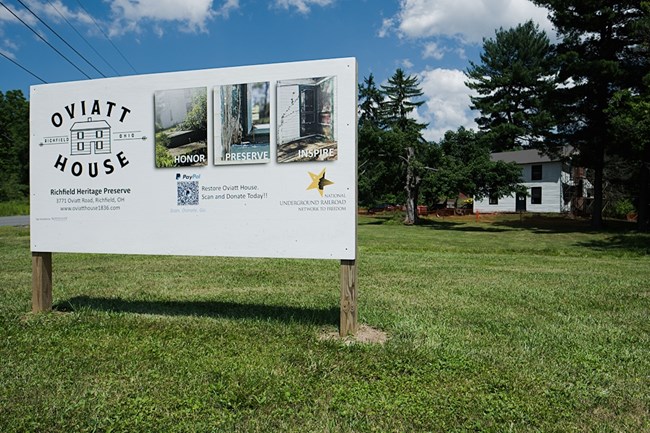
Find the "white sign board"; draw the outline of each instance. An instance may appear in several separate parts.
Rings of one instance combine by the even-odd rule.
[[[338,59],[146,75],[32,86],[30,100],[31,249],[35,252],[65,252],[350,259],[356,259],[357,165],[356,107],[357,69],[355,58]]]

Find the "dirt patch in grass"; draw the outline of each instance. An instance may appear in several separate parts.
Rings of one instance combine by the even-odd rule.
[[[355,335],[352,335],[344,337],[340,337],[338,331],[325,331],[320,333],[319,338],[320,341],[339,341],[347,345],[358,344],[384,344],[388,339],[388,333],[366,325],[360,325]]]

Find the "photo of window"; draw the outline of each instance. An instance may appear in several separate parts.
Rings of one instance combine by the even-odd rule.
[[[316,161],[336,160],[338,147],[336,132],[335,110],[336,104],[336,80],[334,76],[277,81],[277,162]]]
[[[270,161],[270,82],[257,82],[244,84],[223,85],[215,88],[213,98],[215,133],[214,141],[215,165],[232,164],[266,163]]]
[[[155,143],[155,165],[158,168],[194,166],[207,166],[207,88],[203,87],[155,91],[154,96]]]

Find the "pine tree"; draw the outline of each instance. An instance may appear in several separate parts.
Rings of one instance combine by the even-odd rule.
[[[359,90],[359,107],[360,115],[359,122],[361,126],[368,125],[379,127],[381,120],[380,110],[382,105],[383,99],[382,93],[375,83],[373,74],[372,73],[366,78],[364,78],[364,82],[358,86]]]
[[[388,85],[381,85],[382,93],[384,97],[381,108],[382,118],[386,125],[392,129],[397,129],[402,131],[415,130],[419,132],[426,128],[427,125],[418,123],[410,116],[413,111],[422,105],[425,101],[416,101],[415,99],[423,96],[423,92],[419,87],[419,81],[417,77],[411,76],[406,76],[402,69],[398,68],[392,77],[388,78]]]
[[[412,117],[412,112],[425,102],[415,100],[423,95],[417,77],[406,75],[402,69],[397,69],[393,76],[389,78],[388,84],[381,87],[384,98],[381,109],[383,123],[392,132],[393,140],[397,149],[397,157],[401,160],[404,170],[404,188],[406,203],[406,209],[405,224],[416,224],[418,220],[417,208],[419,195],[419,189],[423,178],[425,167],[423,160],[427,144],[422,135],[422,131],[428,126],[418,122]]]
[[[642,0],[626,0],[613,2],[608,0],[532,0],[537,4],[550,10],[550,17],[561,39],[557,47],[558,59],[560,63],[559,80],[562,85],[555,90],[554,100],[561,102],[561,112],[556,145],[570,144],[579,150],[580,159],[578,163],[593,170],[594,200],[592,208],[592,227],[598,229],[602,227],[603,189],[603,177],[606,160],[616,142],[608,121],[607,109],[614,94],[618,91],[628,88],[640,89],[642,76],[647,72],[647,62],[636,54],[637,48],[643,43],[635,29],[638,22],[648,13],[641,8]]]
[[[635,22],[631,31],[642,43],[628,54],[637,59],[640,69],[647,73],[643,79],[643,85],[639,88],[631,88],[623,90],[615,94],[606,113],[610,116],[610,126],[617,144],[613,152],[625,158],[631,170],[627,170],[634,183],[631,187],[631,194],[636,197],[637,223],[639,231],[648,231],[650,227],[650,73],[649,69],[650,61],[650,2],[642,2],[643,17]]]
[[[554,73],[552,47],[548,37],[532,20],[507,30],[501,28],[495,32],[495,39],[483,39],[483,51],[480,56],[481,60],[479,64],[472,62],[466,72],[468,79],[466,85],[477,92],[478,96],[471,97],[472,107],[482,114],[476,120],[481,130],[486,132],[485,138],[490,142],[492,151],[504,151],[537,146],[541,143],[543,137],[553,126],[553,118],[546,103],[547,96],[554,87],[553,78]]]

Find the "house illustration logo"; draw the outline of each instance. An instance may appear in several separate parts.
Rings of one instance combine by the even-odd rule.
[[[94,122],[90,116],[86,121],[75,122],[70,129],[70,137],[71,149],[70,154],[73,156],[78,155],[107,154],[111,154],[111,126],[104,120],[95,120]]]
[[[131,119],[131,109],[110,100],[91,99],[73,102],[66,105],[60,110],[51,114],[50,123],[57,130],[61,130],[64,135],[54,135],[43,137],[40,146],[67,146],[66,150],[61,149],[52,165],[54,169],[74,177],[82,177],[87,176],[93,178],[104,175],[110,175],[127,166],[129,161],[121,145],[130,141],[143,141],[148,139],[139,130],[127,129]]]

